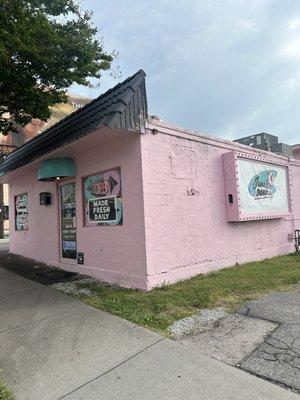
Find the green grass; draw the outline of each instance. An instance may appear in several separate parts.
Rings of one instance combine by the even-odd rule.
[[[83,295],[76,296],[89,305],[112,313],[140,325],[162,333],[167,333],[167,328],[177,320],[197,313],[199,309],[220,306],[224,306],[232,310],[244,302],[258,297],[271,291],[291,290],[297,282],[300,282],[300,255],[291,254],[257,262],[253,262],[215,272],[205,276],[199,275],[191,279],[170,285],[166,285],[155,289],[148,293],[95,283],[77,283],[77,287],[92,289],[96,294],[90,297]]]
[[[0,378],[0,400],[15,400],[15,398],[11,392],[6,386],[2,380]]]

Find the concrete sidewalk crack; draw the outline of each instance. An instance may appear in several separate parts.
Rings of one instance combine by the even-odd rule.
[[[71,391],[56,399],[56,400],[60,400],[64,399],[68,396],[87,385],[99,379],[109,373],[113,371],[127,362],[131,360],[145,351],[159,343],[167,339],[163,338],[156,341],[150,345],[141,350],[113,367],[99,375],[88,381],[79,386]]]
[[[49,316],[36,320],[25,323],[22,324],[17,326],[0,331],[0,335],[14,330],[18,329],[35,324],[53,318],[59,317],[65,314],[75,312],[73,311],[77,311],[77,307],[73,309],[64,311],[65,312],[58,313],[54,315]]]
[[[0,295],[0,298],[9,297],[9,296],[13,296],[23,293],[25,293],[38,290],[41,288],[30,288],[32,289],[22,290],[18,291],[9,293],[2,295]]]

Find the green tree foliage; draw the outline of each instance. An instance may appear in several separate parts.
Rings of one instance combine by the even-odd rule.
[[[13,130],[16,123],[23,126],[34,118],[46,120],[51,116],[50,106],[66,101],[66,90],[71,84],[75,83],[86,86],[90,85],[90,78],[99,78],[102,70],[106,70],[110,68],[113,56],[105,52],[101,40],[97,39],[97,29],[92,25],[90,12],[83,11],[75,0],[0,0],[0,132],[6,134]]]

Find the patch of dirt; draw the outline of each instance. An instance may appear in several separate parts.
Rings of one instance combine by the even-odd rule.
[[[70,272],[44,264],[44,263],[37,262],[29,258],[24,257],[11,253],[0,253],[0,264],[2,268],[15,273],[25,278],[35,281],[44,285],[49,285],[55,283],[73,281],[83,277],[78,274],[73,272]]]

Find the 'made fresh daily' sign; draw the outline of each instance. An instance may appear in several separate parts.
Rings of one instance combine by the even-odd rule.
[[[84,200],[85,226],[122,225],[123,221],[122,187],[121,178],[121,169],[119,167],[95,173],[84,178],[83,182],[84,186]]]
[[[112,197],[108,197],[89,199],[89,218],[90,222],[103,223],[113,222],[117,220],[117,215],[116,210],[117,212],[116,196]]]

